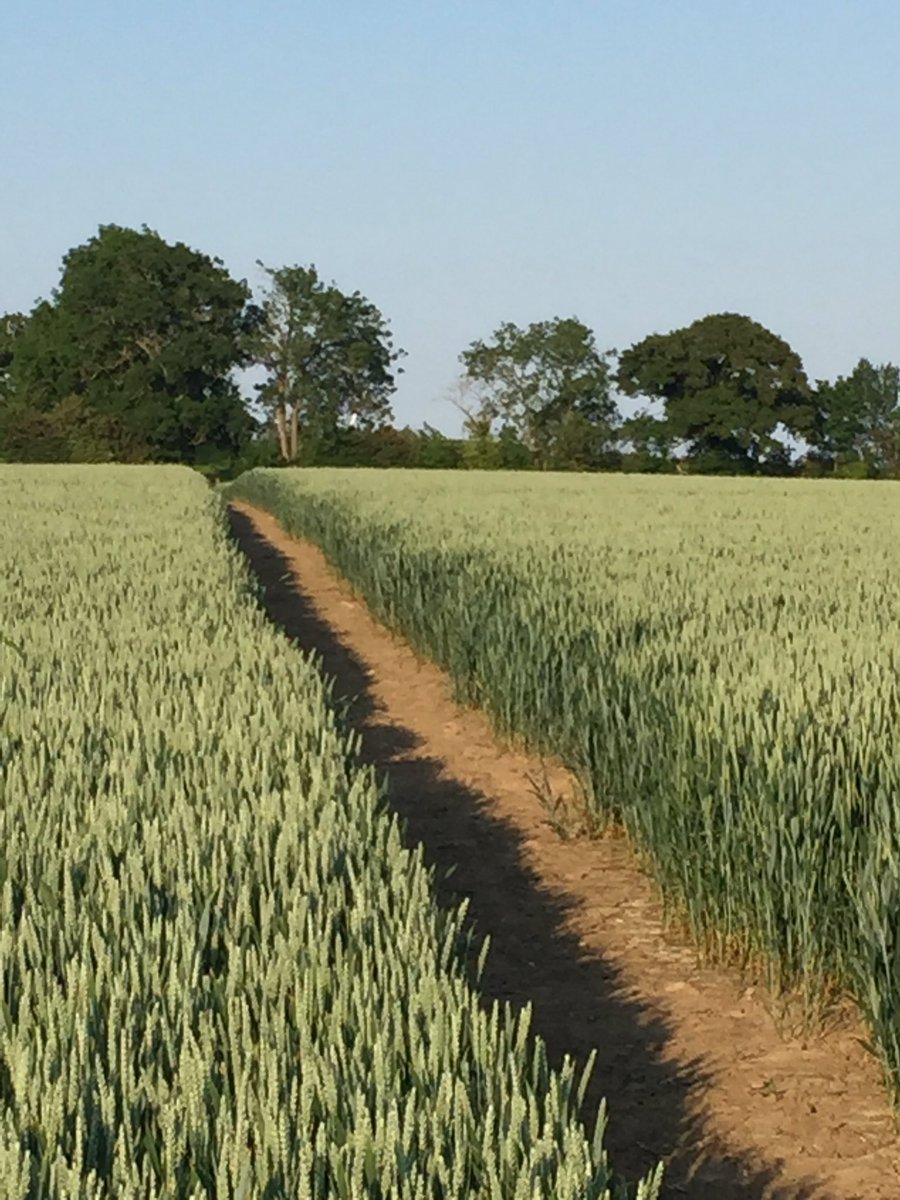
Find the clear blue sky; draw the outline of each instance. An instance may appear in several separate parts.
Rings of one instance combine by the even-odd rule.
[[[745,312],[791,342],[813,379],[851,370],[859,357],[900,361],[900,4],[895,0],[394,0],[159,0],[138,5],[125,0],[5,0],[2,23],[0,178],[0,310],[25,309],[56,285],[61,255],[107,223],[143,225],[222,258],[235,275],[261,284],[256,264],[310,263],[347,290],[360,289],[381,307],[409,355],[394,405],[398,421],[457,429],[456,413],[441,398],[458,373],[458,352],[506,319],[520,323],[574,313],[594,328],[601,348],[620,347],[715,311]]]

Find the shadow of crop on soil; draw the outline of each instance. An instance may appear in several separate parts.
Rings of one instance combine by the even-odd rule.
[[[479,988],[488,1003],[497,998],[519,1008],[533,1004],[533,1031],[545,1040],[551,1062],[557,1066],[566,1053],[582,1064],[594,1046],[599,1053],[582,1115],[590,1132],[600,1099],[608,1097],[609,1119],[606,1141],[613,1167],[634,1180],[662,1158],[668,1159],[664,1197],[703,1200],[827,1200],[817,1181],[809,1178],[801,1189],[780,1187],[778,1162],[760,1169],[715,1143],[705,1126],[703,1097],[707,1079],[701,1062],[672,1063],[663,1059],[670,1032],[662,1015],[629,995],[615,965],[594,953],[588,957],[573,936],[565,931],[566,908],[525,865],[518,832],[491,814],[485,797],[447,774],[445,763],[426,756],[414,731],[379,722],[368,667],[339,638],[292,575],[290,561],[258,532],[246,514],[230,509],[232,534],[264,588],[263,604],[269,618],[304,650],[317,656],[325,673],[335,680],[334,698],[362,739],[362,758],[388,779],[387,801],[403,820],[407,844],[423,843],[427,863],[435,869],[438,900],[447,905],[469,897],[469,918],[479,938],[489,934],[491,946]]]

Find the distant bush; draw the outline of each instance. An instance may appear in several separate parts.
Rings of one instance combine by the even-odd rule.
[[[838,464],[834,471],[834,476],[841,479],[864,480],[878,478],[878,471],[870,464],[862,460],[857,460]]]

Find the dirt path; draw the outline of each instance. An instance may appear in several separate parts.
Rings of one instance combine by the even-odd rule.
[[[633,1178],[662,1156],[668,1161],[667,1196],[707,1200],[899,1200],[900,1150],[876,1064],[861,1050],[850,1027],[809,1043],[779,1038],[763,999],[726,972],[697,967],[693,950],[664,933],[653,889],[619,837],[564,842],[552,831],[530,781],[540,764],[499,745],[482,714],[454,705],[445,676],[378,625],[328,567],[318,548],[289,539],[271,516],[240,504],[232,507],[232,530],[265,587],[270,617],[302,646],[319,653],[362,736],[365,758],[387,772],[391,802],[440,875],[444,897],[468,896],[475,928],[492,939],[483,992],[534,1008],[534,1025],[557,1062],[565,1052],[583,1060],[595,1045],[599,1054],[586,1109],[591,1115],[603,1094],[610,1100],[609,1151],[617,1168]],[[564,772],[555,770],[552,783],[559,792],[569,785]]]

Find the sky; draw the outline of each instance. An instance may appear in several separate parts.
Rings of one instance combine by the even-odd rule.
[[[900,4],[895,0],[352,0],[155,0],[4,0],[0,78],[0,311],[27,310],[56,286],[62,255],[109,223],[150,229],[222,259],[233,274],[259,289],[265,280],[257,265],[315,264],[324,278],[376,302],[408,355],[393,403],[397,423],[458,431],[461,419],[446,397],[460,372],[459,353],[500,325],[576,315],[593,329],[600,349],[623,349],[650,333],[670,331],[712,312],[743,312],[789,341],[813,380],[850,372],[859,358],[900,361]]]

